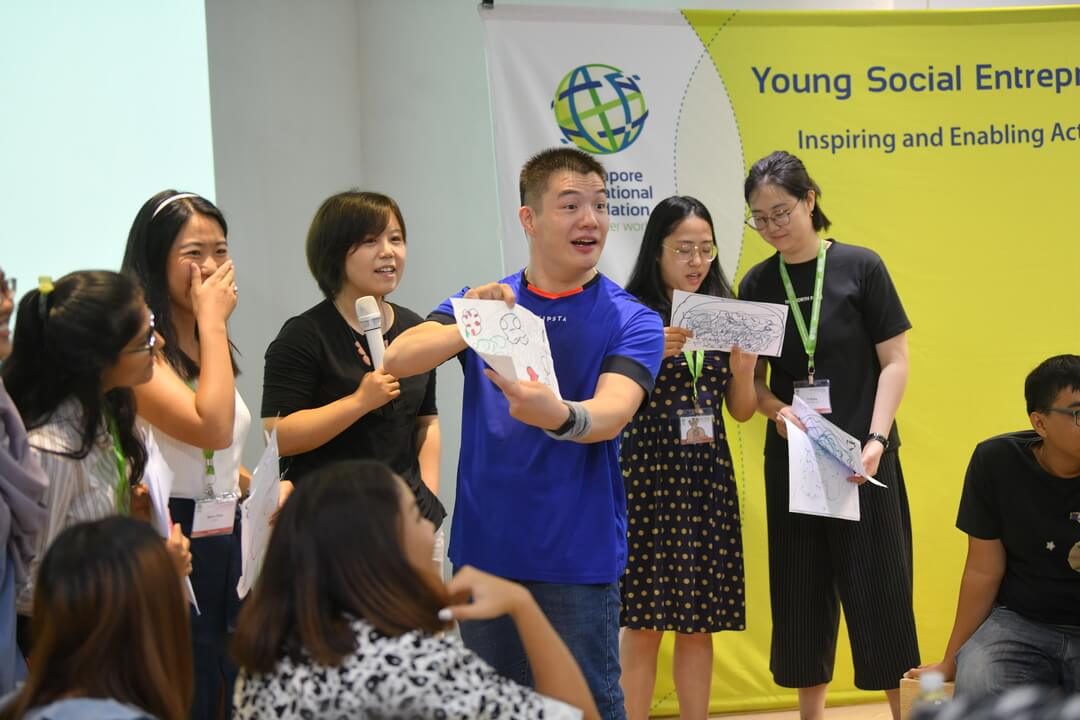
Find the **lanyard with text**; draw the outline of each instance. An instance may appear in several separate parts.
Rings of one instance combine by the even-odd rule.
[[[121,444],[118,428],[115,420],[110,413],[106,412],[107,425],[112,439],[113,451],[117,468],[118,477],[115,487],[115,501],[118,514],[125,515],[130,514],[130,486],[127,471],[127,459]]]
[[[796,325],[808,358],[808,378],[811,385],[814,381],[815,367],[815,354],[819,325],[826,257],[826,243],[821,239],[818,253],[816,266],[814,290],[809,330],[808,330],[786,268],[783,258],[779,257],[779,268],[788,303],[792,311]]]
[[[684,351],[684,355],[687,361],[689,372],[691,377],[694,403],[695,407],[699,407],[698,398],[698,381],[702,373],[704,353],[701,349],[696,351]]]

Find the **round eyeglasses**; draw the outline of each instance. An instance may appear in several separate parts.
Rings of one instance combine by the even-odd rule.
[[[767,216],[749,216],[744,222],[753,229],[762,232],[766,230],[770,222],[778,228],[786,227],[790,222],[791,216],[801,199],[799,199],[791,208],[779,211]]]
[[[678,247],[662,244],[667,249],[674,253],[676,261],[682,264],[689,264],[695,256],[700,257],[701,261],[709,263],[716,259],[719,250],[714,242],[707,245]]]

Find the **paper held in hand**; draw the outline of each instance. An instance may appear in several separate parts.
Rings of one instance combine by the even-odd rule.
[[[789,511],[856,521],[860,519],[858,485],[847,479],[854,475],[865,477],[871,483],[880,487],[886,487],[867,473],[861,459],[862,443],[824,418],[796,396],[791,408],[806,428],[805,433],[785,417],[788,440],[789,480]]]
[[[272,521],[278,509],[280,486],[279,457],[276,427],[270,434],[268,443],[252,475],[249,497],[241,504],[241,537],[242,573],[237,586],[237,593],[242,599],[253,588],[260,572],[272,531]]]
[[[541,318],[519,304],[510,309],[502,300],[489,300],[453,298],[452,303],[459,332],[468,345],[498,374],[507,378],[522,381],[538,381],[547,386],[561,399],[550,347],[544,322]]]
[[[168,503],[174,477],[173,471],[165,461],[151,433],[149,433],[146,444],[148,456],[143,477],[151,502],[154,527],[162,538],[167,539],[170,535],[172,524]],[[190,577],[184,577],[182,583],[187,598],[197,614],[201,615]]]
[[[788,315],[787,305],[746,301],[687,292],[675,289],[673,293],[670,326],[691,330],[695,335],[684,344],[684,350],[713,350],[730,351],[734,345],[747,352],[777,357],[781,354]]]

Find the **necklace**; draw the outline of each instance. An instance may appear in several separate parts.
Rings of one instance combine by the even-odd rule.
[[[373,365],[361,342],[361,335],[353,326],[349,319],[350,316],[345,313],[341,308],[337,299],[332,303],[348,329],[355,348],[362,361],[369,366]],[[380,320],[384,333],[389,331],[394,321],[395,317],[393,309],[389,302],[385,301],[380,301]]]

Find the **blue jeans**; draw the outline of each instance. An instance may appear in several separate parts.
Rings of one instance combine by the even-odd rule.
[[[957,653],[956,695],[974,697],[999,694],[1022,685],[1037,685],[1062,688],[1066,693],[1080,692],[1080,630],[1070,631],[1046,624],[1032,621],[1002,606],[997,606]]]
[[[620,606],[619,583],[600,585],[574,585],[531,582],[522,582],[532,595],[581,668],[602,717],[608,720],[625,720],[625,708],[623,694],[619,683],[618,622]],[[504,676],[522,685],[533,686],[533,678],[520,638],[510,617],[505,616],[491,620],[462,622],[459,628],[464,644]]]

